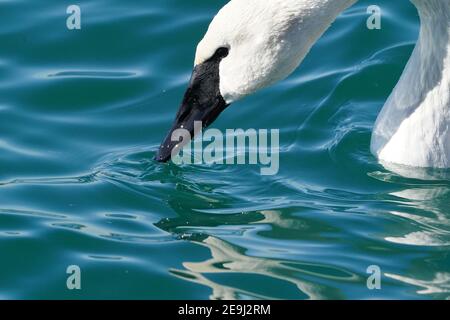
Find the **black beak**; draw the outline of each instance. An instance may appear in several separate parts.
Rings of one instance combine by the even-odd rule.
[[[219,66],[220,62],[228,53],[228,49],[220,48],[212,58],[194,68],[189,85],[177,114],[173,125],[160,147],[155,159],[160,162],[166,162],[170,160],[172,156],[178,153],[184,145],[190,142],[190,138],[195,136],[196,122],[201,122],[202,128],[206,128],[216,120],[217,118],[228,106],[220,92],[220,85]],[[189,137],[183,136],[181,140],[173,141],[172,136],[177,129],[183,129],[190,133]]]

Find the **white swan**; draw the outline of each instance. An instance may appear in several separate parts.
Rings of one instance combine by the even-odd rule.
[[[171,141],[171,134],[175,129],[184,128],[194,133],[193,121],[203,121],[204,126],[210,125],[228,105],[240,99],[287,77],[298,67],[311,48],[342,11],[354,4],[358,0],[231,0],[215,17],[202,41],[198,44],[193,75],[172,129],[160,148],[156,160],[169,161],[173,150],[179,147],[178,142]],[[379,116],[374,127],[370,151],[382,161],[409,166],[445,168],[450,167],[450,0],[411,0],[420,12],[421,28],[418,43],[402,76]]]

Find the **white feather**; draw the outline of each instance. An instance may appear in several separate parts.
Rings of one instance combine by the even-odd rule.
[[[326,30],[339,14],[357,0],[232,0],[219,12],[212,22],[204,38],[198,45],[195,64],[203,62],[212,56],[218,47],[230,47],[229,56],[223,60],[220,66],[220,87],[222,95],[227,102],[231,103],[285,78],[297,68],[312,46]]]
[[[384,107],[377,120],[372,137],[371,150],[381,160],[394,163],[418,167],[429,167],[446,168],[450,167],[450,21],[450,0],[413,0],[419,11],[421,22],[421,31],[416,47],[400,80]]]

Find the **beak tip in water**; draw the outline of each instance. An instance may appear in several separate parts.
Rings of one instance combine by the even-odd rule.
[[[161,145],[154,159],[158,162],[165,163],[172,159],[179,152],[181,148],[195,137],[196,133],[196,123],[198,122],[205,128],[215,121],[219,114],[229,106],[221,95],[219,86],[220,82],[219,67],[220,62],[225,55],[221,52],[202,64],[195,67],[189,85],[182,102],[171,129]],[[173,133],[181,128],[186,135],[181,137],[182,141],[171,141]]]
[[[154,158],[154,160],[160,163],[167,163],[171,158],[171,153],[169,149],[169,152],[165,152],[165,151],[161,149],[164,147],[160,147],[160,148],[156,154]]]
[[[161,163],[167,163],[169,159],[167,159],[158,154],[152,159],[155,161]]]

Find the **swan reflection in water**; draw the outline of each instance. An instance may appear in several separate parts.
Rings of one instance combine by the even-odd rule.
[[[217,237],[209,236],[205,235],[203,240],[198,243],[208,248],[211,252],[211,259],[200,262],[186,262],[182,264],[186,270],[178,270],[172,269],[171,273],[184,279],[189,280],[209,287],[213,290],[210,298],[216,300],[232,300],[242,298],[275,299],[279,297],[265,295],[236,286],[224,285],[214,281],[205,276],[215,274],[234,273],[258,275],[284,281],[293,285],[299,290],[297,298],[322,299],[326,299],[330,294],[330,290],[335,291],[334,294],[339,295],[337,290],[325,285],[306,279],[308,276],[316,278],[317,277],[341,281],[351,282],[361,280],[358,276],[345,270],[323,265],[295,262],[286,260],[257,257],[246,255],[243,248],[236,246]]]
[[[312,299],[373,298],[375,292],[369,292],[366,286],[367,275],[366,268],[374,263],[381,267],[383,274],[382,289],[376,298],[397,298],[399,293],[415,299],[418,294],[426,298],[447,298],[450,294],[449,250],[450,240],[450,175],[448,170],[431,170],[385,165],[368,174],[371,178],[380,181],[383,188],[366,194],[313,189],[298,180],[293,184],[283,183],[289,197],[271,196],[269,202],[260,186],[247,185],[244,176],[228,175],[218,182],[212,168],[180,168],[173,166],[154,171],[153,162],[143,169],[139,164],[124,177],[117,172],[124,166],[120,162],[112,167],[114,176],[103,169],[101,176],[146,195],[147,188],[160,184],[165,187],[158,191],[158,201],[163,198],[176,216],[159,220],[155,225],[158,229],[194,244],[208,249],[208,254],[203,261],[184,261],[182,270],[171,269],[172,275],[212,288],[212,299],[263,298],[308,298]],[[238,185],[246,189],[246,193],[241,198],[237,192],[228,192],[229,188]],[[260,290],[267,283],[273,287],[269,290]],[[138,160],[147,158],[137,155]],[[235,283],[232,278],[241,280]],[[251,195],[254,187],[255,197]]]
[[[402,181],[407,188],[389,193],[398,199],[406,210],[394,210],[387,212],[395,216],[408,221],[417,230],[400,235],[385,236],[385,240],[392,243],[409,246],[415,246],[436,251],[447,252],[450,248],[450,170],[445,170],[414,168],[387,163],[383,163],[384,168],[390,171],[382,180],[388,182],[394,180],[395,182]],[[436,272],[433,277],[428,275],[428,279],[416,279],[403,275],[391,273],[385,273],[386,277],[411,285],[419,287],[417,294],[425,295],[436,294],[443,294],[450,298],[450,272]],[[446,269],[450,271],[450,266]]]
[[[255,239],[254,235],[245,238],[245,233],[260,232],[266,231],[269,224],[273,228],[291,229],[298,230],[299,235],[308,228],[301,219],[291,218],[284,212],[277,210],[265,210],[250,212],[246,214],[216,214],[190,208],[187,202],[172,199],[168,202],[177,213],[178,217],[160,220],[155,226],[161,229],[172,233],[183,239],[207,248],[210,252],[210,258],[200,262],[183,262],[184,270],[171,269],[170,272],[177,277],[203,285],[212,289],[211,299],[220,300],[227,299],[276,299],[282,297],[298,299],[325,299],[331,294],[336,297],[344,298],[339,289],[330,286],[328,282],[336,281],[350,283],[361,283],[366,280],[346,269],[319,263],[302,262],[276,257],[297,254],[303,248],[286,248],[286,245],[277,243],[277,239]],[[226,285],[214,280],[214,275],[231,275],[240,273],[238,284],[232,285],[228,280]],[[260,256],[253,255],[248,251],[252,241],[256,241],[255,249],[260,250],[262,246],[260,241],[268,245]],[[261,283],[260,280],[274,284],[268,292],[261,292],[261,288],[254,288],[250,283]],[[234,243],[237,238],[243,238],[248,239],[244,247]],[[252,276],[252,280],[242,280],[242,274]],[[231,237],[231,241],[223,240]],[[280,284],[280,290],[275,289]]]
[[[318,222],[309,215],[297,214],[301,199],[290,208],[245,211],[240,209],[227,208],[227,203],[238,203],[240,199],[231,199],[229,194],[215,194],[214,188],[208,188],[178,176],[177,193],[169,197],[168,203],[178,216],[159,221],[156,226],[183,239],[207,248],[210,252],[210,258],[200,262],[187,261],[183,263],[184,270],[170,269],[172,275],[212,288],[211,299],[279,298],[283,289],[271,295],[271,291],[263,292],[249,285],[253,280],[221,283],[220,279],[235,274],[246,274],[250,277],[263,277],[283,283],[283,288],[295,288],[296,294],[290,294],[289,298],[323,299],[348,297],[346,289],[359,291],[360,295],[370,298],[370,294],[365,287],[367,275],[360,265],[356,265],[358,257],[350,257],[346,246],[354,246],[354,250],[361,249],[357,243],[349,243],[345,238],[352,230],[345,230],[346,224],[338,226],[311,225]],[[424,296],[437,294],[446,298],[450,292],[450,275],[445,268],[445,253],[450,245],[450,180],[448,175],[416,169],[385,167],[390,170],[369,175],[393,186],[389,192],[374,196],[378,202],[391,208],[378,213],[382,219],[393,219],[400,227],[386,230],[375,244],[384,250],[395,250],[396,246],[402,246],[401,259],[405,259],[401,270],[381,265],[385,290],[396,286]],[[278,234],[292,234],[291,244],[277,238],[276,229],[283,231]],[[340,234],[344,240],[339,243],[329,243]],[[395,264],[396,255],[382,258]],[[327,239],[324,229],[334,235]],[[370,253],[366,252],[364,258],[370,261]],[[429,268],[429,260],[435,260],[433,267]],[[319,217],[319,223],[328,223]],[[209,199],[216,202],[211,207]],[[199,201],[187,201],[196,197]],[[383,292],[389,297],[389,291]],[[377,236],[370,234],[371,239]]]

